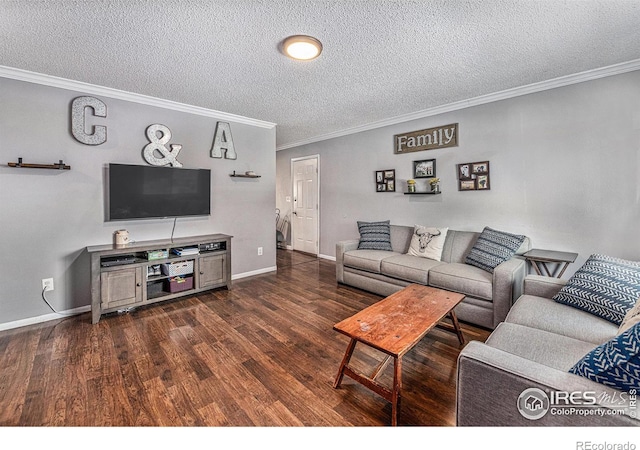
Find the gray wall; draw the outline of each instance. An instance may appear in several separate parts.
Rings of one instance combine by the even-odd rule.
[[[578,268],[590,254],[595,252],[640,261],[640,240],[637,229],[640,222],[640,71],[624,74],[509,99],[277,152],[276,206],[284,210],[291,206],[283,198],[291,194],[290,159],[306,155],[320,154],[321,200],[320,254],[335,257],[335,241],[358,237],[356,220],[390,220],[393,224],[439,226],[462,230],[481,230],[485,226],[530,236],[536,248],[579,252],[579,258],[567,271],[565,278]],[[398,155],[393,154],[393,135],[451,123],[459,123],[459,147]],[[412,177],[412,161],[436,158],[437,176],[441,178],[442,194],[437,196],[405,196],[406,180]],[[490,160],[491,190],[458,192],[456,163]],[[396,193],[375,193],[374,170],[395,169],[397,182]]]
[[[109,162],[147,165],[141,154],[147,142],[145,129],[154,122],[166,125],[172,132],[171,143],[184,145],[177,159],[187,168],[209,168],[212,172],[212,213],[210,217],[177,219],[174,236],[182,237],[214,233],[232,234],[232,275],[236,277],[275,269],[275,129],[230,122],[232,134],[238,156],[237,160],[209,158],[216,122],[214,118],[94,95],[107,104],[107,118],[94,118],[91,123],[107,125],[107,143],[97,146],[83,145],[74,139],[70,131],[70,103],[83,93],[0,77],[0,203],[2,207],[0,218],[0,324],[29,320],[52,313],[41,297],[41,279],[53,277],[55,290],[47,293],[47,299],[58,312],[90,305],[89,261],[85,250],[86,246],[112,243],[114,230],[127,228],[133,240],[167,239],[172,235],[173,219],[114,222],[104,221],[104,171]],[[25,163],[54,163],[61,159],[72,167],[70,171],[8,168],[6,162],[16,162],[20,156]],[[263,176],[257,179],[229,178],[234,170],[241,172],[253,170]],[[264,248],[264,256],[256,256],[259,246]]]

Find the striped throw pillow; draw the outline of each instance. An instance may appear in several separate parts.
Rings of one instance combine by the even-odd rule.
[[[497,266],[513,257],[526,238],[525,236],[513,234],[495,230],[489,227],[485,227],[470,252],[465,261],[466,264],[472,265],[492,273]]]
[[[358,221],[357,223],[360,235],[360,239],[358,249],[381,250],[388,251],[392,251],[390,239],[390,220],[385,221],[371,222],[364,222]]]
[[[640,322],[627,330],[589,352],[568,371],[596,382],[627,392],[640,389]]]
[[[628,312],[632,309],[640,296],[640,262],[630,261],[598,254],[592,254],[580,269],[578,269],[557,294],[553,297],[554,301],[583,310],[620,326]]]

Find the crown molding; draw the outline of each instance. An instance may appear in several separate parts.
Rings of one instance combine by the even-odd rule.
[[[10,67],[0,65],[0,77],[8,78],[52,87],[80,92],[93,95],[110,97],[110,98],[128,101],[141,104],[209,117],[221,120],[245,124],[269,129],[274,128],[277,124],[223,112],[144,95],[96,85]]]
[[[275,147],[278,151],[366,131],[455,111],[471,107],[490,103],[557,88],[640,70],[640,59],[561,77],[501,91],[469,99],[435,107],[366,124],[317,136],[307,139]]]

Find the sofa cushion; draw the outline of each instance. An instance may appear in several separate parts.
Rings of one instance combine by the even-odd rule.
[[[400,225],[390,225],[391,235],[391,243],[393,251],[396,252],[406,254],[408,251],[413,233],[413,227]]]
[[[486,300],[491,301],[493,292],[492,285],[492,274],[479,268],[464,264],[456,263],[451,263],[434,266],[429,272],[429,285],[434,287],[457,292],[474,297]]]
[[[408,254],[414,256],[431,259],[437,261],[441,261],[443,249],[447,234],[448,228],[424,227],[426,226],[415,225]]]
[[[358,221],[357,224],[360,235],[358,247],[359,250],[364,250],[366,249],[373,250],[392,251],[390,231],[390,220],[385,221],[373,222],[364,222]]]
[[[588,353],[569,370],[569,372],[582,376],[602,384],[626,391],[633,389],[640,389],[640,322],[626,331],[594,349]]]
[[[382,274],[401,279],[425,285],[428,285],[428,278],[429,270],[444,263],[430,259],[407,255],[397,255],[382,259],[380,270]]]
[[[573,366],[588,352],[594,348],[594,344],[546,331],[517,324],[504,322],[499,324],[486,341],[487,345],[521,357],[565,372]]]
[[[625,316],[618,330],[618,334],[621,334],[636,324],[640,322],[640,299],[637,300],[635,305]]]
[[[500,264],[514,256],[516,252],[523,243],[525,239],[525,235],[518,235],[496,230],[489,227],[485,227],[470,252],[465,259],[465,263],[478,267],[491,273]]]
[[[466,258],[480,234],[479,232],[465,231],[461,231],[449,229],[447,233],[447,237],[444,246],[441,260],[448,263],[464,263]]]
[[[505,320],[507,322],[539,329],[599,345],[611,339],[617,333],[617,327],[610,322],[583,311],[560,304],[548,298],[529,295],[524,294],[520,297],[511,308]]]
[[[376,273],[380,273],[382,260],[391,256],[396,256],[401,254],[393,252],[376,250],[350,250],[352,251],[345,252],[343,258],[344,262],[344,266],[356,268],[370,272]]]
[[[567,283],[552,299],[558,302],[577,308],[595,315],[611,322],[619,326],[627,313],[635,304],[640,294],[640,262],[629,261],[604,255],[592,254],[581,268],[569,279]]]

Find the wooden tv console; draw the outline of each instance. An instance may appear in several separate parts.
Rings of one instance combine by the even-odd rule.
[[[214,234],[169,240],[156,240],[130,243],[125,245],[100,245],[87,247],[91,262],[91,292],[92,324],[97,323],[103,314],[139,307],[220,287],[231,288],[231,236],[222,234]],[[176,284],[175,275],[153,274],[152,266],[165,265],[172,268],[185,267],[190,273],[180,274],[182,284]],[[180,256],[174,253],[174,249],[186,248],[199,247],[200,253]],[[167,254],[160,259],[148,259],[148,252],[156,254],[160,252]],[[177,290],[176,286],[189,287],[182,290]]]

